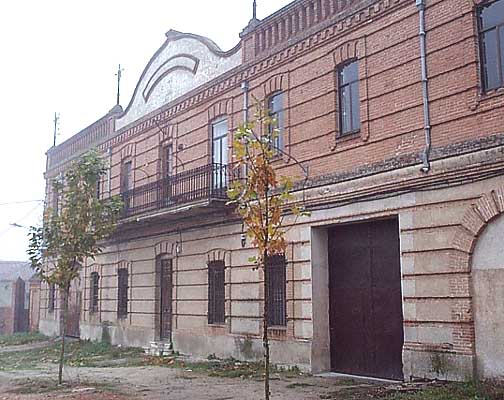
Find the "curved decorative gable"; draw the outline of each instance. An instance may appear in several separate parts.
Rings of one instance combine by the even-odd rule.
[[[213,41],[197,35],[181,33],[177,31],[171,30],[166,34],[167,39],[163,45],[155,54],[149,62],[141,76],[131,100],[123,115],[116,120],[116,129],[119,129],[135,121],[196,88],[237,66],[241,63],[241,49],[239,45],[228,52],[223,52]]]

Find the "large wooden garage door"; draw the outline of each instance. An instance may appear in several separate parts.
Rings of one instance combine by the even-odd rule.
[[[331,367],[334,372],[393,379],[403,379],[402,366],[403,329],[399,234],[398,221],[394,219],[337,227],[329,231],[330,326],[331,354]]]

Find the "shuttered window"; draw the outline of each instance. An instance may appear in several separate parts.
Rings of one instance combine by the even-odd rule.
[[[286,311],[286,260],[284,255],[275,255],[268,257],[266,264],[268,272],[268,283],[267,287],[268,295],[268,326],[286,326],[287,322]]]
[[[93,272],[90,276],[90,311],[93,313],[98,311],[99,293],[99,281],[100,277],[98,273],[97,272]]]
[[[128,312],[128,271],[126,268],[118,269],[118,304],[117,313],[119,318],[124,318],[127,316]]]
[[[224,261],[213,261],[208,264],[208,324],[225,324],[225,265]]]

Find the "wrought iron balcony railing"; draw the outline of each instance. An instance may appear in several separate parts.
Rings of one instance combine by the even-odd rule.
[[[181,206],[203,200],[227,200],[227,188],[230,177],[231,166],[220,164],[210,164],[204,166],[182,172],[148,184],[143,185],[122,193],[124,208],[122,217],[126,218],[155,211]]]

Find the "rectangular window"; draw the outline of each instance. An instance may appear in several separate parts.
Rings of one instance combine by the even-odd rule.
[[[225,324],[225,265],[224,261],[213,261],[208,264],[208,324]]]
[[[164,147],[164,171],[165,177],[168,177],[172,175],[173,171],[173,147],[171,144]]]
[[[482,6],[479,10],[479,24],[480,46],[482,66],[483,89],[486,91],[504,87],[504,0],[499,0]]]
[[[132,175],[132,163],[131,161],[127,161],[122,164],[121,173],[121,192],[124,193],[132,189],[133,184]]]
[[[286,313],[286,260],[284,255],[272,255],[266,261],[266,265],[268,272],[268,283],[267,287],[268,295],[268,326],[286,326],[287,322]]]
[[[226,166],[228,163],[228,126],[227,119],[221,119],[212,123],[212,142],[213,182],[212,189],[221,189],[226,187],[227,183]]]
[[[275,149],[283,149],[284,116],[283,99],[283,92],[277,92],[270,97],[268,103],[268,107],[271,118],[275,121],[273,126],[270,126],[270,135],[273,131],[273,129],[277,129],[277,135],[273,139],[273,145]]]
[[[55,299],[56,291],[55,284],[53,283],[49,285],[48,302],[48,310],[50,313],[54,312],[55,306]]]
[[[129,290],[128,281],[128,270],[124,268],[118,270],[118,306],[117,310],[118,318],[125,318],[128,313],[128,288]]]
[[[339,105],[340,135],[345,135],[358,132],[360,129],[360,105],[359,84],[358,61],[353,61],[342,66],[338,69]]]
[[[94,272],[90,274],[90,312],[94,313],[98,312],[99,292],[99,280],[100,278],[98,273]]]

